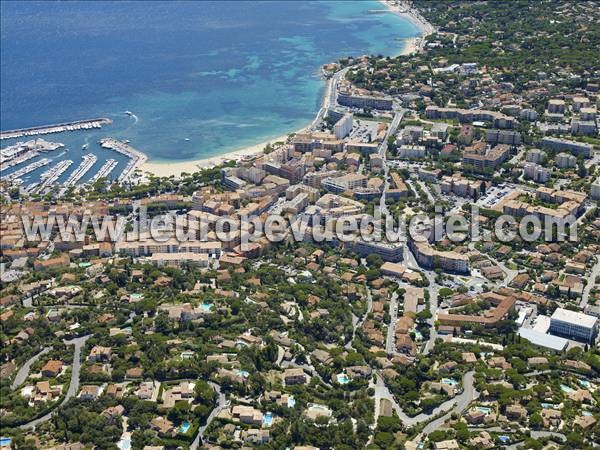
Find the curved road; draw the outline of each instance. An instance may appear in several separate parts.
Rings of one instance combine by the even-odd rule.
[[[211,412],[206,421],[205,425],[200,427],[196,436],[193,442],[190,447],[190,450],[196,450],[200,443],[200,439],[204,437],[204,433],[214,418],[224,409],[228,406],[228,402],[226,400],[225,394],[221,392],[221,388],[219,384],[209,381],[208,382],[218,395],[218,401],[217,405]]]
[[[29,359],[18,371],[11,385],[11,390],[15,390],[28,378],[31,366],[42,356],[50,351],[53,347],[46,347],[38,353]]]
[[[422,413],[413,417],[408,416],[402,409],[396,401],[393,395],[388,389],[379,373],[376,373],[377,382],[375,386],[375,398],[376,404],[382,399],[386,399],[390,401],[394,410],[406,428],[429,420],[433,417],[443,412],[447,413],[427,424],[422,433],[427,434],[441,426],[454,411],[460,413],[466,409],[472,400],[478,397],[478,393],[474,387],[474,371],[470,371],[464,374],[462,381],[463,385],[463,392],[455,397],[445,402],[434,409],[431,414],[426,414]],[[376,413],[379,409],[376,405]]]
[[[87,340],[92,335],[87,335],[67,341],[62,341],[67,345],[74,345],[74,352],[71,379],[68,390],[62,402],[54,408],[54,409],[43,416],[22,425],[18,428],[25,429],[31,429],[44,422],[50,419],[58,407],[63,405],[70,399],[75,396],[79,388],[81,361],[81,349]]]

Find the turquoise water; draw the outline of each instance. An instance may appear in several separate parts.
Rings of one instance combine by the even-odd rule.
[[[263,416],[263,420],[262,422],[263,426],[269,427],[272,425],[273,419],[273,414],[270,412],[266,412]]]
[[[0,440],[0,446],[4,447],[5,446],[9,447],[10,446],[12,442],[12,438],[5,437],[1,437]]]
[[[476,409],[485,414],[490,414],[492,410],[488,407],[482,407],[480,406]]]
[[[210,312],[211,308],[212,310],[213,305],[209,303],[203,303],[202,302],[201,307],[204,313],[205,312]]]
[[[318,72],[322,65],[345,56],[373,53],[387,55],[399,53],[404,45],[401,39],[418,35],[418,31],[412,23],[383,10],[380,3],[368,0],[359,2],[339,1],[307,2],[290,1],[256,2],[2,2],[1,27],[2,54],[0,111],[3,130],[94,117],[110,117],[115,122],[99,131],[64,133],[45,137],[67,144],[67,157],[76,161],[59,181],[64,181],[80,161],[82,144],[86,144],[100,159],[83,180],[90,177],[109,156],[120,161],[114,173],[123,169],[124,159],[114,152],[100,149],[96,142],[102,137],[129,139],[132,145],[148,154],[151,161],[185,161],[217,155],[294,131],[308,123],[319,108],[324,84]],[[136,117],[125,115],[123,111],[132,111]],[[2,147],[14,142],[2,141]]]
[[[350,379],[347,374],[343,373],[339,373],[341,374],[337,374],[336,378],[337,378],[338,383],[343,384],[348,384],[350,381]]]
[[[289,408],[293,408],[295,406],[296,402],[294,397],[293,396],[289,396],[288,398],[287,405]]]
[[[459,384],[459,382],[453,379],[445,378],[444,378],[440,381],[444,384],[445,384],[449,385],[454,386]]]
[[[589,388],[590,386],[590,382],[586,380],[579,380],[580,385],[586,388]]]
[[[562,391],[568,394],[569,393],[575,392],[576,391],[572,388],[564,384],[561,384],[560,387]]]
[[[189,430],[191,426],[190,422],[186,421],[184,421],[180,426],[178,431],[180,432],[178,433],[184,434]]]

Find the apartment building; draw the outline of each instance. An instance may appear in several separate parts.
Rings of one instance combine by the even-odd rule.
[[[551,317],[551,321],[549,329],[550,333],[565,337],[584,341],[590,343],[592,343],[596,335],[598,322],[599,318],[590,315],[561,308],[557,308]]]

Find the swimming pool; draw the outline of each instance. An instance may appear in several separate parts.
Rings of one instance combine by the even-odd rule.
[[[498,438],[502,443],[508,443],[510,441],[510,437],[506,435],[499,435]]]
[[[450,385],[453,386],[460,384],[456,380],[448,378],[444,378],[440,381],[444,384]]]
[[[560,387],[562,391],[568,394],[569,393],[575,392],[575,390],[567,385],[561,384]]]
[[[586,388],[589,388],[590,386],[590,382],[586,380],[579,380],[580,385]]]
[[[244,378],[248,378],[250,374],[249,373],[248,371],[242,370],[236,370],[236,374]]]
[[[341,374],[337,374],[336,379],[337,377],[337,382],[340,384],[347,384],[350,382],[350,378],[344,373],[339,373]]]
[[[553,409],[557,406],[556,405],[548,403],[541,403],[542,408],[545,409]]]
[[[267,412],[263,415],[263,419],[262,422],[263,426],[269,427],[272,425],[273,419],[273,415],[271,412]]]
[[[476,409],[481,412],[485,414],[490,414],[492,410],[490,409],[492,408],[479,406]]]
[[[12,442],[12,438],[8,437],[0,437],[0,447],[10,447]]]
[[[201,308],[203,312],[208,312],[212,309],[213,305],[210,303],[205,303],[205,302],[201,304]]]
[[[296,402],[294,397],[290,395],[288,398],[287,402],[287,406],[290,408],[293,408],[295,406]]]
[[[190,422],[186,421],[184,421],[180,426],[178,431],[180,432],[178,433],[184,434],[188,431],[191,426]]]
[[[118,442],[117,447],[121,450],[130,450],[131,446],[131,437],[128,435],[126,435]]]

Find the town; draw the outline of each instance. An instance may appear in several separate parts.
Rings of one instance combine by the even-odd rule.
[[[142,174],[137,163],[146,157],[120,141],[105,139],[103,145],[132,157],[122,176],[112,183],[93,182],[70,190],[26,190],[11,178],[1,180],[0,402],[1,448],[48,448],[70,450],[89,448],[147,449],[203,448],[320,449],[593,449],[600,443],[600,139],[598,134],[600,9],[597,2],[512,3],[417,1],[408,4],[387,0],[386,7],[412,13],[432,27],[413,54],[394,57],[375,55],[346,57],[321,68],[327,85],[321,110],[308,128],[267,146],[261,154],[173,178]],[[306,223],[310,232],[349,219],[361,224],[377,212],[402,224],[421,216],[420,235],[397,241],[329,236],[322,241],[308,231],[298,240],[288,228],[282,240],[247,239],[255,230],[246,223],[227,242],[218,238],[219,219],[284,217],[289,225]],[[142,231],[135,240],[95,235],[90,224],[79,239],[60,230],[57,223],[74,225],[85,217],[123,218],[128,231],[140,227],[138,212],[142,207],[151,219],[175,216],[190,219],[184,230],[198,240],[159,239]],[[443,226],[454,217],[479,222],[482,236],[459,240]],[[23,223],[34,219],[53,224],[46,235],[28,236]],[[41,149],[27,148],[11,157],[26,158]],[[536,234],[535,239],[524,239],[518,228]],[[500,217],[514,217],[498,231]],[[536,227],[535,220],[559,227]]]

